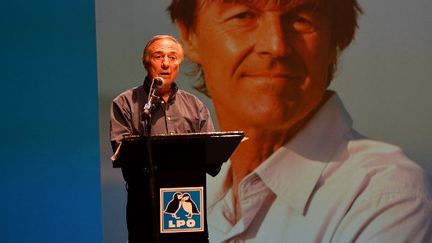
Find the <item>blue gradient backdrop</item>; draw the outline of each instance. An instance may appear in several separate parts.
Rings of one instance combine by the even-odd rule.
[[[67,1],[26,1],[3,1],[0,5],[0,25],[1,29],[0,48],[1,57],[0,66],[1,70],[0,75],[1,84],[0,93],[1,114],[0,123],[0,243],[59,242],[102,242],[100,194],[100,183],[97,81],[94,1],[83,0]]]

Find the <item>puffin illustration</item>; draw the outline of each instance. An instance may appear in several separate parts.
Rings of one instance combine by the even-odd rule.
[[[190,194],[186,193],[184,193],[181,199],[181,204],[182,208],[187,212],[186,218],[190,218],[195,214],[199,214],[198,208],[197,207],[195,203],[191,198]]]
[[[176,215],[179,209],[180,209],[182,197],[183,197],[183,194],[179,192],[176,192],[173,196],[172,200],[168,203],[166,209],[165,208],[164,212],[170,214],[173,218],[178,219],[180,218]]]

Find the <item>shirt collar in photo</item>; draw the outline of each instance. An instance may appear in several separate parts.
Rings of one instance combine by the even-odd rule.
[[[304,215],[310,197],[313,195],[314,190],[323,171],[329,162],[333,162],[334,156],[339,148],[345,144],[352,129],[352,121],[349,115],[344,108],[341,101],[335,92],[318,112],[300,132],[291,140],[273,154],[258,167],[255,172],[263,181],[276,195],[280,199],[284,200],[295,210]]]

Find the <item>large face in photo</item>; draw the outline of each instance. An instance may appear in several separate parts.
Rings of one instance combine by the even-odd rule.
[[[329,83],[328,76],[329,67],[335,62],[336,54],[331,41],[330,24],[326,17],[325,11],[306,1],[298,1],[294,4],[276,4],[277,1],[258,1],[239,3],[229,3],[222,1],[208,1],[198,9],[195,27],[188,30],[179,25],[189,58],[201,66],[209,93],[213,100],[222,129],[234,129],[224,124],[242,125],[277,128],[283,129],[298,121],[319,104]],[[228,118],[232,122],[225,122]]]

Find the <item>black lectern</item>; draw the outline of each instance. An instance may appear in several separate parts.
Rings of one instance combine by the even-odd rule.
[[[113,167],[121,168],[127,184],[128,195],[127,216],[129,239],[129,243],[154,242],[208,242],[208,237],[206,215],[206,173],[215,176],[223,163],[227,161],[244,136],[244,132],[229,132],[196,133],[152,136],[149,142],[145,136],[130,136],[125,138],[113,158]]]

